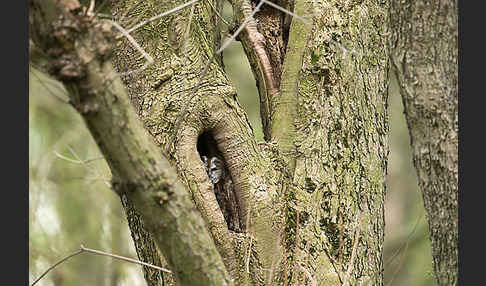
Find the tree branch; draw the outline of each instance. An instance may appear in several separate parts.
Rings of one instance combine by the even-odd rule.
[[[50,56],[49,60],[51,75],[61,80],[69,91],[75,107],[81,114],[105,157],[112,172],[114,190],[129,197],[140,212],[158,246],[162,252],[180,285],[232,285],[231,279],[199,213],[196,211],[187,191],[177,178],[176,172],[146,132],[134,111],[130,103],[124,87],[119,77],[107,81],[105,76],[112,74],[114,70],[109,60],[112,49],[109,43],[115,38],[111,25],[87,17],[75,9],[67,9],[64,1],[30,0],[30,28],[37,46]]]
[[[295,165],[295,157],[289,154],[294,152],[295,146],[294,142],[295,136],[295,119],[297,115],[297,107],[298,85],[300,71],[302,67],[303,56],[312,27],[309,23],[300,20],[298,21],[292,21],[286,55],[284,60],[282,76],[280,88],[280,96],[272,100],[272,108],[274,112],[271,122],[271,138],[276,141],[281,153],[286,160],[290,171],[293,172]],[[297,14],[305,15],[310,12],[307,1],[303,0],[296,0],[294,10]]]
[[[264,47],[265,39],[262,34],[258,31],[256,22],[252,15],[259,9],[252,10],[249,1],[241,0],[232,0],[233,10],[238,21],[246,24],[239,27],[244,27],[244,32],[239,37],[252,68],[253,73],[257,82],[260,99],[260,110],[264,136],[266,141],[270,139],[271,125],[270,119],[272,114],[271,103],[271,99],[277,97],[279,93],[278,86],[276,83],[273,70],[269,56]],[[262,0],[256,8],[259,8],[264,3]]]

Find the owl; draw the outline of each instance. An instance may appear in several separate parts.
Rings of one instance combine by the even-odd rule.
[[[205,160],[205,164],[207,175],[208,173],[209,178],[213,185],[217,184],[222,178],[225,173],[225,167],[223,162],[219,158],[215,157],[210,158],[209,162],[207,162],[207,157],[203,155],[203,160]]]
[[[215,194],[217,201],[227,224],[229,230],[240,232],[241,230],[239,218],[239,210],[237,200],[235,194],[232,179],[224,163],[220,158],[216,157],[207,158],[206,156],[202,156],[201,158],[204,164],[208,176],[213,186],[213,190]]]

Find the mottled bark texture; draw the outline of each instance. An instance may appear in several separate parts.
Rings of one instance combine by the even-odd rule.
[[[195,209],[188,192],[178,179],[175,170],[163,156],[144,129],[132,107],[120,78],[115,74],[110,60],[112,49],[110,43],[114,42],[114,28],[109,22],[96,20],[83,13],[77,1],[34,1],[30,1],[30,36],[47,61],[45,68],[51,75],[63,82],[69,92],[71,103],[81,114],[111,169],[113,189],[124,198],[128,198],[143,219],[144,223],[164,256],[177,282],[181,285],[233,285],[230,277],[201,217]]]
[[[204,154],[198,153],[197,146],[202,134],[211,138],[219,157],[223,158],[231,176],[238,200],[242,230],[247,233],[247,240],[254,240],[251,247],[262,252],[261,259],[264,267],[269,269],[279,252],[276,243],[255,243],[255,239],[263,242],[271,240],[259,237],[274,238],[281,227],[274,213],[271,196],[276,200],[276,176],[266,176],[271,179],[265,179],[264,175],[272,171],[270,164],[260,153],[246,116],[238,102],[236,91],[230,84],[222,67],[220,56],[216,56],[212,62],[208,63],[220,44],[221,21],[217,16],[215,9],[221,10],[222,1],[203,1],[195,4],[190,27],[191,6],[141,28],[132,34],[139,44],[154,57],[155,63],[142,72],[133,74],[124,78],[133,102],[137,106],[140,118],[163,152],[168,155],[191,192],[196,205],[208,227],[228,269],[238,281],[246,281],[247,269],[254,266],[246,258],[251,251],[243,248],[241,253],[235,254],[236,245],[242,236],[229,231],[219,207],[201,158]],[[113,12],[118,20],[128,11],[127,19],[137,18],[142,21],[176,6],[182,2],[145,1],[134,9],[130,9],[137,1],[115,3]],[[118,48],[115,63],[120,71],[137,69],[143,65],[134,55],[136,51],[126,43]],[[254,198],[251,204],[247,203],[250,197]],[[252,235],[254,227],[260,230]],[[207,75],[200,78],[205,70]]]
[[[439,285],[458,285],[458,279],[458,76],[458,5],[456,0],[438,1],[399,1],[393,0],[390,8],[392,32],[390,42],[393,71],[397,78],[404,105],[405,114],[410,134],[413,153],[413,160],[418,176],[419,186],[422,191],[429,229],[435,274]]]
[[[166,262],[176,274],[176,282],[184,286],[184,274],[198,278],[192,285],[226,285],[226,275],[208,249],[208,263],[213,263],[215,269],[178,273],[199,263],[197,252],[194,258],[185,256],[189,250],[173,247],[170,251],[164,250],[168,242],[180,234],[180,229],[168,227],[179,224],[189,227],[194,224],[196,247],[201,247],[208,231],[212,238],[207,247],[215,246],[227,271],[238,285],[383,285],[382,251],[384,228],[384,200],[388,145],[387,89],[388,53],[386,38],[389,22],[387,1],[281,1],[276,3],[307,17],[308,24],[284,15],[267,4],[250,21],[239,37],[249,58],[259,89],[266,142],[257,144],[245,113],[239,104],[237,92],[226,76],[221,56],[215,54],[221,44],[221,0],[205,0],[143,26],[131,33],[139,45],[153,57],[155,63],[121,78],[129,94],[126,98],[120,85],[108,95],[97,95],[104,90],[96,89],[89,98],[99,104],[112,116],[117,115],[119,105],[129,97],[151,139],[136,127],[114,117],[104,117],[103,130],[95,129],[100,111],[83,113],[112,169],[117,189],[129,199],[123,200],[133,237],[141,237],[145,228],[150,232],[146,242],[136,243],[139,257],[155,257],[150,238],[159,247]],[[187,203],[175,179],[161,184],[175,193],[181,192],[180,209],[171,209],[174,221],[153,205],[172,206],[172,194],[166,203],[166,189],[151,200],[151,182],[166,179],[165,169],[156,169],[160,176],[145,176],[147,167],[140,165],[126,173],[117,172],[118,161],[134,163],[158,161],[164,153],[185,187],[190,191],[195,208],[205,224],[205,229],[198,228],[198,220],[183,212]],[[235,191],[241,225],[240,232],[229,231],[201,158],[209,154],[224,160]],[[112,12],[119,24],[127,27],[180,5],[184,1],[113,1]],[[118,72],[134,71],[144,66],[145,60],[125,38],[118,43],[113,61]],[[159,148],[133,152],[129,147],[110,152],[108,142],[119,145],[127,132],[146,145],[153,139]],[[252,10],[249,0],[234,0],[234,21],[240,25]],[[146,274],[148,285],[160,285],[160,278]],[[124,182],[130,175],[140,179],[135,185]],[[202,280],[212,275],[222,278],[224,282]],[[139,192],[130,187],[140,186],[148,191]],[[185,259],[189,266],[179,266],[180,259]],[[179,250],[181,255],[176,262],[174,256]],[[201,150],[210,148],[211,154]]]
[[[293,265],[303,265],[325,285],[383,285],[382,249],[384,236],[384,197],[388,150],[387,80],[388,58],[385,35],[388,29],[388,10],[387,1],[369,1],[365,2],[345,1],[316,1],[312,7],[314,15],[312,33],[305,50],[302,69],[298,78],[297,113],[295,121],[296,135],[294,140],[296,165],[292,181],[299,186],[296,192],[287,194],[288,200],[295,204],[295,208],[289,211],[287,218],[298,225],[294,232],[287,232],[287,248],[293,250]],[[292,286],[302,279],[306,280],[305,271],[292,276]]]
[[[270,126],[277,125],[285,118],[293,131],[288,144],[281,148],[283,140],[256,145],[245,115],[238,103],[236,93],[217,60],[212,62],[200,86],[194,89],[208,61],[220,45],[218,30],[220,22],[214,11],[222,2],[202,2],[196,3],[188,39],[183,36],[189,22],[190,8],[145,27],[133,35],[155,59],[155,64],[142,73],[124,78],[132,99],[145,126],[178,167],[179,174],[185,179],[220,251],[238,269],[232,273],[250,272],[248,281],[253,284],[258,282],[292,284],[300,282],[330,285],[346,281],[352,285],[361,282],[377,285],[382,283],[382,262],[384,181],[388,151],[386,101],[388,58],[385,37],[388,21],[388,8],[385,2],[378,1],[366,4],[316,3],[304,1],[295,4],[296,10],[309,16],[312,27],[302,27],[302,22],[292,21],[289,38],[281,36],[283,26],[272,20],[281,17],[267,6],[256,14],[258,25],[252,20],[239,36],[250,59],[266,112],[262,112],[262,120]],[[242,205],[247,245],[257,245],[256,257],[262,261],[248,258],[248,249],[239,247],[242,236],[227,231],[213,195],[198,154],[194,153],[197,139],[203,132],[213,136],[236,184],[236,189]],[[115,61],[120,71],[135,69],[144,64],[137,61],[132,48],[123,44]],[[159,4],[146,1],[127,17],[146,19],[178,4]],[[234,1],[235,19],[240,25],[251,11],[250,2]],[[292,32],[295,39],[295,61],[283,57],[280,47],[292,46]],[[271,115],[285,104],[297,110],[277,119]],[[113,11],[119,16],[131,6],[124,2]],[[289,95],[281,99],[278,94],[285,79]],[[266,22],[276,25],[263,33]],[[286,60],[293,64],[288,64],[289,76],[284,75]],[[275,38],[267,33],[278,26]],[[293,158],[295,166],[291,169],[288,164],[289,158]],[[185,105],[189,106],[183,116],[179,117]],[[169,138],[176,133],[174,147]],[[258,247],[266,249],[267,253],[258,252]],[[269,126],[267,139],[272,138]],[[176,130],[178,119],[183,121]],[[279,244],[286,246],[279,251]]]

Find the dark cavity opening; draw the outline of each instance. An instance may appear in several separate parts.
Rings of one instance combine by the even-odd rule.
[[[235,191],[231,175],[225,161],[222,153],[218,148],[215,140],[210,132],[204,132],[198,137],[197,146],[197,150],[204,165],[209,179],[212,184],[213,188],[218,204],[226,222],[228,229],[235,232],[241,232],[241,224],[239,216],[239,211],[238,200]]]
[[[217,144],[210,132],[204,132],[198,137],[197,144],[197,150],[200,156],[205,156],[208,158],[214,157],[218,157],[223,158],[222,154],[217,147]]]

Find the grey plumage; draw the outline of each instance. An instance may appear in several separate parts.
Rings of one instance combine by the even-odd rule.
[[[209,177],[212,183],[215,184],[219,182],[220,181],[224,174],[224,165],[222,161],[218,158],[213,156],[210,160],[209,167]]]
[[[241,231],[240,227],[238,207],[237,200],[234,191],[233,183],[224,163],[220,158],[216,157],[207,158],[206,156],[201,156],[207,174],[213,186],[213,190],[215,194],[218,204],[219,205],[229,229],[235,231]]]

